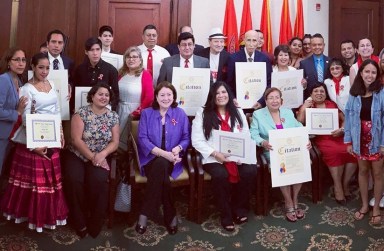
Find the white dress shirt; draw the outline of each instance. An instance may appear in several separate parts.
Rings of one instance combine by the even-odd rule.
[[[56,57],[53,57],[48,51],[48,56],[50,64],[50,69],[53,70],[53,63],[54,59],[58,59],[59,62],[58,65],[59,70],[65,70],[64,64],[62,59],[60,55],[57,56],[59,57],[54,58]]]
[[[160,69],[164,58],[169,57],[170,57],[170,55],[168,51],[164,48],[160,46],[156,45],[155,46],[152,51],[153,63],[153,82],[154,86],[156,86],[159,75]],[[147,68],[148,49],[144,44],[141,45],[137,47],[141,50],[141,52],[143,60],[143,66],[146,70]]]

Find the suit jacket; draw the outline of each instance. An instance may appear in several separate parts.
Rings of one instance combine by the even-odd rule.
[[[227,82],[230,86],[236,97],[236,78],[235,63],[238,62],[247,62],[246,52],[245,54],[244,50],[241,50],[233,54],[231,54],[228,63],[228,69]],[[265,62],[266,64],[266,68],[267,84],[266,89],[270,88],[271,86],[271,80],[272,66],[269,59],[265,54],[260,52],[256,50],[254,53],[254,62]],[[263,97],[258,100],[258,102],[263,106],[265,106],[265,102]]]
[[[226,50],[224,50],[220,52],[219,60],[217,77],[217,81],[222,81],[226,82],[227,78],[227,72],[228,62],[230,55]],[[210,59],[210,47],[207,47],[195,54],[208,59]]]
[[[165,58],[162,65],[160,69],[159,77],[158,78],[157,83],[158,85],[161,81],[165,81],[172,82],[173,67],[180,67],[180,54],[177,54],[170,57]],[[210,68],[209,62],[208,59],[195,55],[193,55],[193,62],[194,68]]]
[[[7,139],[12,131],[14,125],[18,118],[18,114],[16,110],[19,100],[19,95],[14,85],[11,77],[9,73],[5,73],[0,75],[0,130],[0,139]],[[1,171],[1,165],[0,168]]]
[[[267,107],[257,110],[253,113],[253,117],[250,129],[251,138],[256,141],[257,146],[261,146],[261,143],[265,140],[269,141],[269,130],[275,130],[277,129],[272,117]],[[280,116],[282,123],[284,129],[289,128],[302,127],[303,125],[298,121],[296,119],[291,109],[285,108],[280,108]],[[265,154],[269,161],[269,152],[266,151]]]
[[[169,44],[164,47],[169,53],[172,56],[178,54],[179,54],[179,50],[178,45],[177,43],[171,43],[173,44]],[[195,54],[202,50],[203,49],[205,48],[201,45],[197,44],[195,44],[194,53]]]
[[[318,80],[317,72],[314,60],[314,56],[313,55],[309,57],[301,61],[300,60],[300,65],[299,69],[303,69],[304,73],[304,77],[307,81],[307,87],[304,91],[304,100],[308,98],[310,96],[310,92],[312,88],[318,81],[317,78]],[[323,66],[324,71],[323,76],[323,80],[332,77],[328,74],[328,70],[330,58],[324,55],[324,68]]]

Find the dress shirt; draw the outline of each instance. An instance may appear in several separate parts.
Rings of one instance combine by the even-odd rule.
[[[180,67],[182,68],[187,68],[187,67],[185,67],[186,59],[184,58],[180,55]],[[194,68],[193,59],[193,55],[188,59],[188,68],[193,68]]]
[[[65,70],[64,64],[61,56],[59,54],[56,58],[54,57],[48,52],[48,56],[51,67],[52,70],[53,68],[53,61],[56,59],[58,59],[59,63],[58,61],[58,69],[61,70]]]
[[[156,87],[158,76],[159,78],[159,74],[163,59],[170,56],[169,52],[164,48],[160,46],[156,45],[155,46],[152,51],[153,63],[153,83]],[[143,60],[143,66],[146,70],[147,68],[148,49],[144,44],[141,45],[137,47],[141,50],[141,52]]]

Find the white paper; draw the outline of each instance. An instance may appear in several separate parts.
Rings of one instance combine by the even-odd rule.
[[[265,91],[267,85],[266,66],[266,62],[235,62],[236,78],[236,85],[237,101],[240,107],[244,109],[251,108],[255,105],[258,100],[262,97]]]
[[[115,67],[118,70],[122,67],[124,63],[123,60],[123,55],[116,54],[105,52],[104,51],[101,55],[102,60],[103,60],[108,63]]]
[[[296,128],[292,128],[275,130],[269,130],[269,142],[273,148],[270,152],[270,161],[271,173],[272,187],[277,187],[284,186],[311,181],[312,179],[311,175],[310,156],[307,147],[309,140],[307,129],[304,127],[300,127]]]
[[[76,111],[81,107],[85,106],[89,104],[87,101],[87,97],[88,93],[92,87],[75,87],[75,111]]]
[[[50,148],[57,147],[61,147],[61,138],[60,131],[61,119],[59,115],[41,114],[26,114],[26,128],[27,144],[27,148],[47,147]]]
[[[322,108],[306,108],[306,126],[308,130],[309,134],[320,135],[331,135],[331,132],[339,128],[338,111],[338,109],[334,108],[330,109]]]
[[[213,148],[229,157],[229,159],[235,162],[240,161],[247,164],[256,164],[256,144],[251,138],[250,133],[236,133],[218,130],[212,130],[212,134],[214,146]]]
[[[303,78],[303,69],[299,70],[291,71],[278,72],[276,71],[272,72],[271,81],[271,87],[276,87],[282,92],[282,96],[283,100],[282,107],[289,108],[296,108],[302,105],[303,101],[303,88],[301,82]]]
[[[184,110],[188,116],[195,116],[196,111],[205,104],[209,90],[210,86],[210,68],[187,68],[173,67],[173,71],[172,84],[175,88],[177,93],[177,100],[178,106]]]

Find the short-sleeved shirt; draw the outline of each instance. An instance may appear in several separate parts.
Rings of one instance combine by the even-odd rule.
[[[106,148],[112,139],[112,128],[117,124],[119,124],[119,118],[116,112],[108,110],[107,112],[101,115],[98,115],[92,112],[91,106],[88,105],[80,108],[75,114],[79,114],[84,124],[84,129],[82,135],[82,139],[90,150],[93,152],[99,152]],[[69,150],[74,153],[80,158],[85,161],[88,161],[74,146],[70,145]]]

